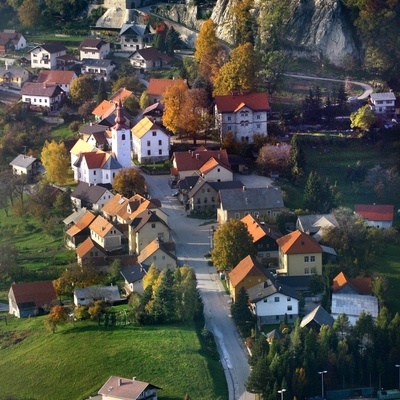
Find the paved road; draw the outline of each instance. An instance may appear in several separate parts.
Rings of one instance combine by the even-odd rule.
[[[217,344],[229,389],[229,400],[254,400],[255,396],[245,391],[245,386],[250,370],[247,359],[248,355],[230,315],[229,297],[225,292],[214,267],[209,267],[204,257],[210,250],[210,240],[211,224],[202,226],[203,221],[187,218],[185,212],[176,198],[172,197],[173,190],[168,186],[168,176],[151,176],[145,175],[151,197],[162,201],[162,208],[169,216],[169,225],[172,230],[172,235],[175,242],[178,260],[181,265],[187,264],[195,269],[199,288],[204,304],[206,323],[209,330],[213,332]]]
[[[348,83],[360,86],[362,87],[364,91],[363,94],[357,97],[358,100],[362,100],[367,99],[369,95],[373,93],[373,88],[368,84],[356,81],[346,80],[337,79],[331,78],[326,78],[313,76],[309,76],[300,74],[283,74],[286,76],[303,79],[318,80],[330,81],[335,82]]]

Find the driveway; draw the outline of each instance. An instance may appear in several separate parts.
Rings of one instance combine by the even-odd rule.
[[[203,221],[185,217],[186,213],[176,198],[171,195],[175,191],[168,186],[168,176],[152,176],[146,175],[145,177],[149,188],[149,192],[152,198],[158,198],[162,203],[162,208],[169,216],[168,223],[172,230],[172,236],[176,244],[176,249],[179,265],[186,264],[194,268],[196,272],[198,287],[204,303],[204,311],[207,327],[214,335],[220,356],[221,363],[224,369],[229,391],[229,400],[254,400],[256,396],[245,391],[245,386],[250,370],[247,359],[248,355],[246,350],[230,315],[230,298],[225,292],[214,267],[209,267],[204,257],[210,250],[210,241],[211,225],[202,225]],[[250,176],[246,176],[246,182],[251,182]]]

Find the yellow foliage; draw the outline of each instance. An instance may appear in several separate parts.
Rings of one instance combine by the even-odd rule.
[[[49,182],[51,182],[62,185],[67,181],[70,161],[67,151],[63,143],[58,143],[54,141],[50,142],[46,141],[42,150],[41,155],[41,160],[44,167],[46,171],[46,175]]]

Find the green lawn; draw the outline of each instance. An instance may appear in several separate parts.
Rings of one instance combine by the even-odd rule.
[[[93,322],[81,322],[62,326],[54,335],[45,331],[42,322],[42,317],[27,319],[10,319],[7,326],[1,320],[0,346],[0,385],[2,395],[13,396],[18,399],[45,399],[70,400],[86,399],[90,395],[94,395],[111,374],[129,378],[136,376],[138,380],[148,381],[162,388],[159,392],[160,399],[181,400],[187,392],[195,400],[226,399],[228,395],[224,373],[218,360],[210,357],[202,347],[193,323],[167,326],[100,328]],[[11,341],[16,344],[7,346]]]

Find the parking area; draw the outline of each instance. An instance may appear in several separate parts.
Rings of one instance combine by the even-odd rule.
[[[238,174],[234,174],[234,180],[237,181],[241,181],[244,185],[245,186],[250,188],[259,187],[264,187],[268,186],[273,185],[274,180],[271,178],[263,176],[257,175],[253,173],[253,174],[246,175]]]

